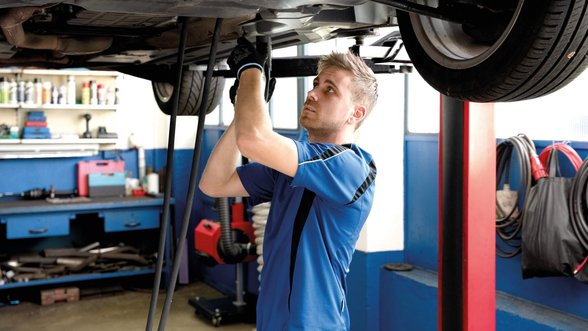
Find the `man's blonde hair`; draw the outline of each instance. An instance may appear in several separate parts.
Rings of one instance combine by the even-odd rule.
[[[318,73],[329,67],[334,67],[349,71],[352,75],[352,95],[353,101],[365,105],[366,109],[366,117],[370,114],[377,101],[378,95],[378,87],[377,80],[374,73],[370,67],[359,57],[350,52],[345,53],[331,52],[333,53],[321,57],[318,64]]]

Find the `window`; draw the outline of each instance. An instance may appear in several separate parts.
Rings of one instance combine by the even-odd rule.
[[[298,80],[302,78],[278,78],[275,89],[269,104],[270,115],[272,119],[274,128],[279,129],[294,130],[298,130],[298,119],[299,109],[297,93],[291,93],[298,90]],[[220,104],[214,111],[207,115],[205,124],[211,126],[228,126],[234,118],[233,106],[230,102],[229,89],[234,84],[235,78],[225,78],[225,87],[221,99]],[[272,52],[272,57],[288,57],[297,55],[297,47],[288,47],[281,49],[277,49]]]

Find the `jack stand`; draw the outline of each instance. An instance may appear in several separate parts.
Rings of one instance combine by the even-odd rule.
[[[195,307],[195,314],[203,316],[211,321],[216,328],[222,324],[227,324],[237,322],[241,322],[254,323],[256,311],[256,297],[252,295],[248,295],[244,294],[243,285],[243,262],[236,264],[236,296],[234,300],[229,297],[214,299],[208,299],[197,297],[189,299],[189,304]]]

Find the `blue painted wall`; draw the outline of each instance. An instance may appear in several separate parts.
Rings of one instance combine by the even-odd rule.
[[[437,243],[438,215],[437,185],[438,179],[438,141],[436,136],[407,136],[405,140],[405,250],[401,252],[388,252],[368,253],[357,251],[353,258],[348,279],[348,298],[353,330],[389,330],[396,317],[390,312],[405,312],[400,315],[418,313],[406,311],[408,302],[413,301],[426,315],[436,311],[436,289],[427,287],[406,291],[411,286],[394,284],[392,273],[381,269],[382,264],[393,262],[406,262],[423,269],[436,272],[438,253]],[[588,286],[573,279],[563,278],[539,278],[523,280],[520,271],[520,256],[513,259],[497,259],[497,291],[588,320]],[[0,185],[0,192],[18,192],[38,187],[47,188],[53,184],[57,190],[73,190],[76,186],[76,164],[82,158],[57,158],[53,159],[0,160],[0,172],[4,175]],[[202,279],[228,295],[234,291],[234,266],[222,266],[208,267],[202,264],[194,252],[193,230],[201,218],[217,219],[219,214],[212,209],[213,201],[198,190],[191,209],[188,237],[190,275],[192,279]],[[173,230],[177,237],[184,216],[193,154],[192,150],[181,149],[174,152],[173,193],[176,203],[174,209]],[[125,160],[126,168],[134,177],[138,174],[136,150],[125,150],[118,153],[106,152],[90,159],[104,158],[108,159],[121,157]],[[222,133],[221,129],[209,128],[205,131],[199,169],[200,174],[213,146]],[[146,150],[146,162],[160,172],[166,165],[166,149]],[[257,293],[257,275],[255,261],[246,265],[247,283],[246,290],[251,293]],[[588,156],[588,143],[572,143],[582,157]],[[539,148],[546,146],[549,142],[536,142]],[[507,312],[498,316],[510,316]],[[564,163],[564,172],[568,171]],[[496,323],[499,327],[502,319]]]
[[[405,209],[405,256],[407,262],[424,269],[437,271],[438,250],[437,246],[438,214],[438,190],[437,186],[438,174],[438,141],[437,136],[406,136],[405,141],[405,186],[406,190]],[[588,320],[588,285],[579,282],[572,278],[559,277],[522,279],[520,263],[520,254],[514,258],[508,259],[496,258],[496,283],[497,290],[523,299],[583,318]],[[585,143],[571,143],[572,147],[576,149],[583,159],[588,153],[588,149]],[[550,143],[539,141],[535,143],[539,151]],[[569,165],[562,164],[562,171],[569,174]],[[393,286],[382,291],[394,291]],[[391,310],[395,307],[391,304]],[[388,322],[383,320],[383,324]]]

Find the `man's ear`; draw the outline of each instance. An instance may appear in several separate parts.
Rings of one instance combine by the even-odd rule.
[[[357,128],[357,126],[365,117],[367,113],[367,108],[363,105],[356,105],[354,108],[353,112],[348,120],[350,124],[355,124]]]

